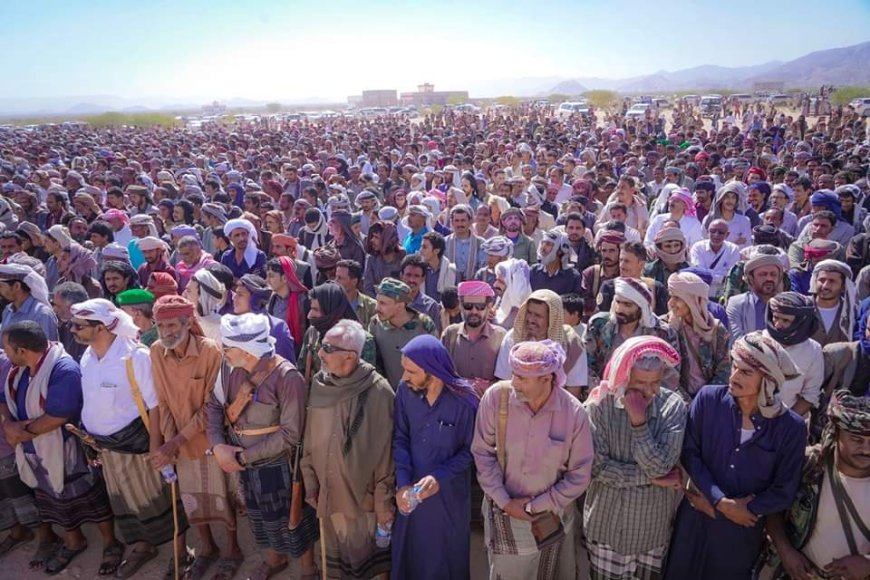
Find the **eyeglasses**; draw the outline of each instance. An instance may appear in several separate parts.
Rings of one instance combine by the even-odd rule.
[[[77,330],[81,330],[88,327],[94,327],[98,325],[98,322],[90,321],[85,322],[87,323],[81,324],[83,323],[72,322],[70,326]]]
[[[482,311],[486,310],[488,303],[479,304],[481,303],[468,303],[462,302],[462,308],[466,310],[472,310]]]
[[[324,352],[328,354],[332,354],[336,352],[356,352],[346,349],[330,344],[331,343],[322,342],[320,347]]]
[[[710,228],[709,233],[714,234],[723,234],[721,235],[727,234],[727,231],[725,230],[721,230],[711,229]]]

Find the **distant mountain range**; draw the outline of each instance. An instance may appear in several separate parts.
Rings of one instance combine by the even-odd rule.
[[[671,72],[663,70],[647,75],[621,79],[609,79],[593,77],[533,77],[480,80],[466,87],[473,99],[511,95],[520,97],[543,96],[554,94],[577,95],[591,89],[604,89],[627,93],[648,93],[659,94],[682,90],[698,91],[719,89],[750,90],[757,82],[780,81],[788,88],[816,89],[823,84],[838,86],[870,86],[870,41],[852,46],[818,51],[787,62],[773,61],[753,66],[731,67],[704,65]],[[158,111],[167,112],[199,112],[202,106],[213,101],[214,97],[205,96],[180,99],[173,97],[124,97],[109,95],[45,98],[0,98],[0,117],[44,116],[59,115],[69,116],[95,114],[107,111],[134,112]],[[335,98],[310,97],[306,98],[257,100],[235,98],[220,101],[229,108],[250,108],[263,107],[269,102],[278,102],[286,106],[323,105],[338,102]]]
[[[553,93],[575,95],[593,89],[604,89],[627,93],[663,93],[682,90],[729,89],[750,90],[755,82],[780,81],[788,88],[803,88],[816,89],[823,84],[838,86],[870,86],[870,41],[855,46],[818,51],[788,62],[773,61],[757,65],[741,67],[725,67],[713,65],[704,65],[671,72],[663,70],[647,75],[621,79],[610,79],[595,77],[580,77],[576,78],[550,77],[509,79],[481,82],[478,86],[468,87],[473,97],[492,97],[505,95],[526,96],[545,96]]]

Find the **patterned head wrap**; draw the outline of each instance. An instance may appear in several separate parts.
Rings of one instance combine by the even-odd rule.
[[[615,230],[600,229],[595,238],[595,245],[596,249],[600,249],[601,245],[605,243],[619,246],[626,241],[625,234],[622,232]]]
[[[67,248],[72,242],[72,238],[67,227],[59,224],[56,224],[47,230],[46,235],[50,237],[58,243],[63,248]]]
[[[870,398],[854,396],[846,390],[839,390],[834,392],[828,407],[828,415],[835,426],[842,430],[861,435],[870,435]]]
[[[566,375],[564,369],[566,354],[561,344],[555,341],[547,339],[542,341],[534,342],[519,342],[512,347],[509,353],[509,362],[513,374],[522,377],[540,377],[555,374],[553,388],[562,388],[566,382]]]
[[[737,368],[758,370],[762,373],[763,377],[758,396],[758,404],[761,414],[767,418],[774,418],[788,411],[780,400],[779,391],[786,380],[796,378],[802,374],[783,347],[776,340],[760,331],[756,331],[745,335],[735,341],[731,351],[733,363]]]
[[[843,303],[841,310],[839,324],[841,329],[847,337],[851,337],[855,324],[855,310],[857,306],[857,290],[853,280],[851,268],[846,264],[837,260],[827,259],[817,263],[813,269],[810,284],[810,294],[816,294],[818,275],[822,272],[835,272],[841,274],[844,279]]]
[[[684,214],[693,218],[696,214],[696,210],[691,193],[687,188],[681,188],[672,192],[667,201],[677,201],[682,202],[685,207]]]
[[[380,284],[376,288],[376,294],[383,295],[400,302],[409,303],[410,301],[410,288],[403,282],[394,278],[387,277],[382,280]]]
[[[70,306],[70,312],[74,318],[98,322],[106,326],[108,331],[121,338],[136,339],[140,333],[131,316],[104,298],[96,298]]]
[[[544,267],[549,266],[555,260],[560,259],[561,265],[561,269],[566,269],[570,267],[570,259],[573,252],[567,237],[558,230],[551,230],[543,233],[541,241],[537,249],[537,255],[538,259]],[[543,246],[546,242],[552,243],[552,247],[549,252],[544,253]],[[561,251],[561,258],[558,256]]]
[[[216,277],[206,269],[200,269],[193,274],[192,279],[197,282],[199,290],[198,304],[199,310],[202,316],[208,316],[214,314],[219,314],[221,310],[226,303],[227,293],[226,287],[218,281]]]
[[[481,248],[485,254],[498,256],[507,258],[513,253],[513,243],[505,236],[498,235],[488,239],[481,245]]]
[[[458,296],[461,297],[473,296],[494,297],[495,295],[491,286],[483,281],[472,280],[459,283],[457,287]]]
[[[178,290],[178,286],[177,282],[169,272],[152,272],[148,278],[147,283],[148,290],[154,294],[158,298],[169,295],[177,295]]]
[[[768,303],[765,316],[767,333],[783,346],[790,346],[801,343],[812,336],[818,328],[818,318],[815,314],[815,305],[811,298],[798,293],[789,291],[780,293],[772,297]],[[791,315],[795,316],[794,322],[787,328],[779,331],[773,324],[773,313]]]
[[[217,219],[221,224],[225,224],[228,218],[225,211],[223,207],[216,203],[204,203],[201,209],[202,213],[209,215]]]
[[[164,321],[176,318],[189,317],[193,317],[195,309],[194,305],[186,299],[180,296],[174,295],[168,295],[160,297],[156,300],[153,311],[154,321]]]
[[[648,328],[655,326],[655,316],[652,311],[652,295],[646,283],[640,280],[629,278],[620,277],[615,279],[614,284],[614,292],[616,296],[634,303],[641,309],[641,313],[640,326]],[[614,307],[612,305],[611,313]]]
[[[804,261],[818,261],[823,260],[837,253],[841,248],[840,244],[833,240],[813,239],[803,247],[804,255]]]
[[[0,265],[0,281],[18,281],[22,282],[28,286],[32,297],[45,305],[50,306],[47,286],[43,277],[35,270],[29,266],[21,264],[8,263]]]
[[[548,304],[549,316],[547,332],[547,338],[556,342],[567,348],[567,339],[564,327],[564,314],[561,299],[555,292],[547,289],[540,289],[531,293],[519,309],[514,326],[514,343],[530,340],[526,327],[526,317],[530,300],[534,300]]]
[[[588,402],[593,403],[601,402],[606,394],[612,395],[620,402],[629,383],[632,368],[638,360],[648,357],[660,358],[667,367],[674,368],[680,364],[680,355],[670,344],[660,338],[652,336],[636,336],[628,339],[614,351],[605,368],[602,379],[598,386],[591,391]]]
[[[260,358],[272,356],[275,351],[275,338],[270,335],[271,327],[269,319],[266,315],[249,312],[241,315],[226,315],[221,318],[220,330],[222,346],[232,348],[238,348],[255,357]]]

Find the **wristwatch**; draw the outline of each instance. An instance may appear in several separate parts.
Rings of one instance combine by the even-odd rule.
[[[534,512],[532,510],[531,506],[531,502],[527,502],[524,506],[523,508],[525,513],[529,515],[530,516],[534,515]]]

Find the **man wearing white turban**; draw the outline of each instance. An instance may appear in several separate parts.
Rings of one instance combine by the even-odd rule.
[[[46,334],[49,340],[58,341],[58,320],[50,305],[48,291],[45,281],[38,273],[28,266],[17,264],[2,264],[0,268],[0,296],[9,302],[3,311],[1,326],[6,329],[13,323],[25,320],[31,320],[39,324]]]
[[[139,332],[131,316],[107,300],[99,298],[73,305],[70,309],[73,319],[72,331],[77,341],[88,346],[81,361],[83,406],[81,413],[82,428],[96,440],[110,504],[117,519],[119,537],[133,549],[119,567],[125,577],[130,577],[145,563],[157,555],[157,546],[174,539],[171,491],[163,483],[159,472],[153,469],[148,458],[150,420],[148,411],[158,404],[153,382],[150,352],[136,340]],[[116,544],[119,564],[124,550],[123,545]]]
[[[258,233],[253,224],[248,220],[239,218],[228,221],[224,226],[224,233],[231,241],[234,251],[224,253],[221,258],[221,263],[228,267],[233,273],[237,280],[247,274],[253,274],[265,278],[266,274],[265,270],[266,258],[265,253],[258,249]]]

